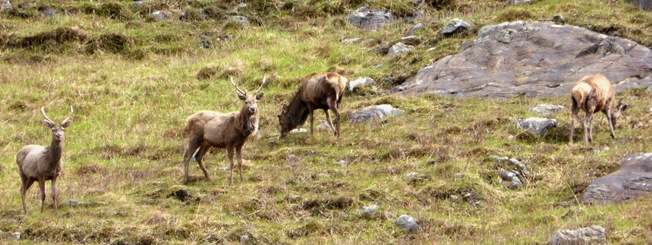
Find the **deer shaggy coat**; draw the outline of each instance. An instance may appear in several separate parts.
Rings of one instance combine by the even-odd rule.
[[[338,138],[340,135],[340,111],[342,102],[348,83],[348,79],[340,74],[332,72],[322,73],[312,74],[306,77],[289,104],[283,106],[282,112],[278,116],[281,128],[280,131],[280,136],[285,137],[287,133],[299,126],[304,124],[309,115],[310,119],[311,136],[313,133],[314,110],[321,109],[325,112],[328,124]],[[336,118],[336,127],[333,126],[328,110],[332,110],[335,114]]]
[[[569,135],[569,143],[573,143],[574,124],[576,120],[579,120],[579,110],[581,109],[585,112],[585,116],[581,122],[584,130],[584,138],[587,145],[592,141],[592,121],[594,113],[601,112],[607,117],[610,128],[610,136],[615,139],[615,130],[617,119],[621,117],[621,113],[627,109],[628,105],[622,103],[622,99],[616,102],[613,88],[611,82],[604,76],[599,74],[587,76],[578,81],[571,91],[572,110],[571,121],[571,127]]]

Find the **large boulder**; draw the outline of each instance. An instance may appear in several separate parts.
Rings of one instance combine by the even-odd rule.
[[[621,166],[619,170],[597,179],[590,184],[582,195],[581,201],[585,204],[608,204],[619,203],[642,195],[646,195],[652,192],[652,153],[646,153],[644,154],[632,154],[625,157],[621,162]]]
[[[638,8],[644,9],[642,10],[652,11],[652,0],[626,0],[626,1],[636,5],[640,7]]]
[[[422,68],[415,76],[410,78],[403,84],[392,90],[404,95],[416,95],[425,93],[461,96],[512,97],[517,95],[544,96],[568,94],[574,83],[586,75],[600,73],[608,77],[615,85],[616,90],[634,87],[647,87],[652,85],[652,51],[648,48],[626,39],[609,36],[578,27],[566,25],[557,25],[552,22],[528,22],[518,21],[483,27],[479,32],[477,38],[461,47],[462,52],[441,59],[429,66]]]
[[[605,229],[601,226],[593,225],[594,226],[579,229],[575,230],[561,230],[556,232],[552,235],[549,245],[564,245],[587,244],[601,244],[606,243],[606,233]]]

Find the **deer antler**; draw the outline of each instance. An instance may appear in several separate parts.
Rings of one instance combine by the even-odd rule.
[[[246,92],[245,92],[238,87],[235,83],[232,77],[230,77],[230,80],[232,84],[236,89],[238,92],[244,95],[246,95]]]
[[[65,119],[63,119],[65,120],[61,123],[64,124],[68,121],[69,121],[71,116],[72,116],[73,112],[73,107],[71,104],[70,109],[71,111],[68,117]]]
[[[253,93],[256,94],[263,88],[266,83],[266,76],[264,76],[261,86]]]
[[[41,107],[41,111],[43,116],[44,116],[47,121],[53,124],[55,124],[46,114],[44,110],[44,107]]]

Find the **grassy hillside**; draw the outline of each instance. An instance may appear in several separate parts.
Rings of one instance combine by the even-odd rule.
[[[652,47],[652,15],[620,1],[540,1],[531,5],[507,7],[506,1],[431,1],[416,7],[412,1],[254,1],[242,6],[238,1],[145,1],[141,7],[130,1],[12,1],[16,10],[0,14],[0,196],[0,242],[12,241],[7,233],[22,232],[21,244],[84,243],[140,244],[237,243],[244,234],[257,244],[350,244],[385,243],[436,244],[457,243],[546,243],[554,231],[596,225],[605,226],[609,243],[652,243],[652,217],[648,205],[652,197],[638,199],[623,205],[583,206],[576,199],[591,181],[618,168],[618,161],[628,153],[649,152],[651,91],[639,89],[617,94],[632,105],[617,129],[618,140],[610,139],[605,117],[597,114],[593,144],[587,148],[581,143],[567,146],[570,108],[554,115],[560,126],[539,138],[533,138],[515,127],[514,120],[535,115],[529,109],[543,102],[569,106],[567,98],[515,98],[506,100],[462,99],[435,96],[397,97],[364,89],[345,95],[344,110],[348,112],[373,104],[389,104],[406,111],[404,115],[366,124],[343,123],[342,136],[339,141],[327,131],[318,131],[313,138],[306,134],[294,134],[279,140],[277,114],[293,93],[301,77],[314,72],[337,70],[352,78],[367,76],[379,81],[390,76],[394,82],[379,85],[386,90],[436,59],[456,52],[458,45],[473,38],[475,33],[442,39],[436,35],[450,18],[458,17],[475,22],[477,27],[515,20],[547,20],[559,13],[571,24],[610,34],[617,34]],[[200,180],[182,186],[182,130],[187,117],[198,110],[235,111],[242,106],[228,80],[232,74],[243,88],[256,89],[264,74],[271,77],[260,105],[261,131],[244,146],[245,181],[228,186],[225,151],[215,149],[204,157],[213,181],[203,181],[197,163],[191,163],[191,175]],[[14,155],[24,144],[50,144],[51,134],[42,124],[39,108],[44,105],[50,118],[58,122],[67,116],[70,104],[76,109],[66,133],[63,175],[59,179],[60,203],[73,199],[81,202],[75,206],[61,206],[57,218],[50,206],[41,214],[37,185],[28,194],[29,215],[22,214],[19,177]],[[400,17],[423,11],[425,28],[417,34],[423,41],[412,54],[390,59],[368,51],[376,45],[402,37],[413,25],[400,20],[372,33],[347,25],[342,16],[366,3],[372,8],[386,8]],[[533,175],[525,189],[509,190],[502,187],[496,170],[510,166],[493,161],[494,156],[510,156],[528,164]],[[425,231],[413,234],[392,225],[401,214],[413,216]],[[360,214],[362,207],[377,204],[380,211],[370,218]],[[158,22],[152,13],[160,9],[171,13],[176,17]],[[183,188],[193,196],[183,202],[169,195]],[[249,17],[249,26],[229,18],[234,14]],[[361,38],[365,44],[342,44],[341,39]],[[416,181],[406,182],[407,173],[418,172]],[[350,163],[346,168],[336,163],[341,159]],[[43,14],[53,8],[54,18]],[[49,184],[46,204],[51,204]],[[324,119],[323,113],[317,112],[317,120]],[[300,161],[286,161],[296,155]]]

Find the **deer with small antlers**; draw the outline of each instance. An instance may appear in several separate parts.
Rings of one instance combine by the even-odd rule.
[[[587,145],[593,140],[592,135],[592,121],[594,113],[601,112],[607,117],[610,128],[610,134],[612,138],[616,138],[615,134],[615,130],[617,119],[620,118],[622,112],[628,108],[628,104],[623,104],[621,99],[617,101],[614,95],[614,91],[611,82],[603,75],[597,75],[584,76],[571,90],[571,98],[572,104],[571,121],[569,137],[569,144],[573,144],[574,122],[580,119],[578,114],[581,108],[586,113],[581,123],[583,127],[585,144]]]
[[[44,212],[44,204],[46,196],[45,191],[45,181],[51,180],[52,197],[54,210],[58,216],[57,199],[58,195],[57,191],[56,182],[62,170],[62,162],[64,131],[71,123],[70,118],[73,112],[72,105],[70,115],[60,124],[54,123],[46,114],[43,107],[41,107],[41,112],[44,117],[44,121],[47,127],[51,129],[52,133],[52,140],[50,145],[45,147],[38,145],[27,145],[20,149],[16,155],[16,159],[18,166],[22,182],[21,191],[22,202],[24,213],[28,214],[25,198],[26,193],[34,182],[38,181],[41,194],[41,212]]]
[[[203,157],[211,147],[226,149],[228,158],[230,162],[230,184],[233,184],[234,151],[237,157],[240,177],[240,181],[243,181],[242,166],[242,147],[250,135],[254,135],[258,131],[259,123],[257,101],[263,98],[264,92],[257,93],[264,87],[266,81],[266,77],[264,77],[261,86],[254,93],[249,94],[238,87],[231,77],[231,83],[237,91],[238,98],[243,101],[243,105],[240,111],[226,114],[212,111],[199,111],[188,118],[184,130],[184,135],[187,142],[187,146],[184,158],[185,184],[190,183],[188,170],[189,162],[194,158],[203,172],[207,180],[211,180],[208,173],[202,162]]]

